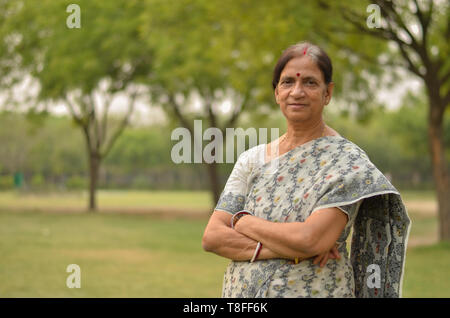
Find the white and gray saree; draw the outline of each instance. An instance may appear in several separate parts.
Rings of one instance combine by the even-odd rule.
[[[326,136],[305,143],[269,162],[264,161],[266,145],[255,146],[240,155],[215,208],[233,214],[243,209],[251,211],[257,216],[275,222],[303,222],[312,213],[323,208],[336,207],[348,215],[348,222],[338,241],[341,260],[329,260],[323,269],[313,263],[313,258],[302,261],[298,264],[282,259],[260,260],[253,263],[246,261],[231,261],[225,272],[222,297],[401,297],[402,284],[407,242],[410,226],[410,220],[398,192],[358,146],[340,136]],[[347,251],[346,240],[353,230],[350,257]]]

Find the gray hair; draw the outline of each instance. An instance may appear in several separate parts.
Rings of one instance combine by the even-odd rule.
[[[301,42],[291,46],[284,50],[281,56],[278,60],[273,72],[273,76],[272,85],[274,90],[278,84],[281,74],[285,66],[292,58],[304,56],[309,56],[317,65],[321,71],[323,75],[325,83],[328,84],[332,81],[332,64],[331,60],[325,51],[318,46],[308,42]]]

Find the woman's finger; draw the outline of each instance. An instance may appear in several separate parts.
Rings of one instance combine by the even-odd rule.
[[[339,258],[340,260],[341,256],[337,248],[335,248],[334,254],[338,260]]]
[[[329,258],[329,253],[327,252],[325,256],[323,258],[320,264],[320,267],[324,267],[326,264]]]
[[[320,264],[321,260],[325,257],[325,253],[321,254],[320,254],[314,259],[313,264],[316,265]]]
[[[320,262],[321,258],[321,255],[317,255],[319,256],[316,256],[313,262],[314,265],[316,265]]]

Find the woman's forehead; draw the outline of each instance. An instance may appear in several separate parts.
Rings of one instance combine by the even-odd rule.
[[[303,77],[307,75],[321,78],[321,72],[316,64],[310,57],[306,56],[295,57],[290,60],[285,66],[279,77],[286,76],[297,76],[298,73]]]

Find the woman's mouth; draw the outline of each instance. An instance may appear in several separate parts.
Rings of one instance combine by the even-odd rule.
[[[303,107],[307,107],[308,105],[309,104],[299,103],[290,103],[292,104],[288,104],[288,106],[293,107],[299,107],[297,108]]]

